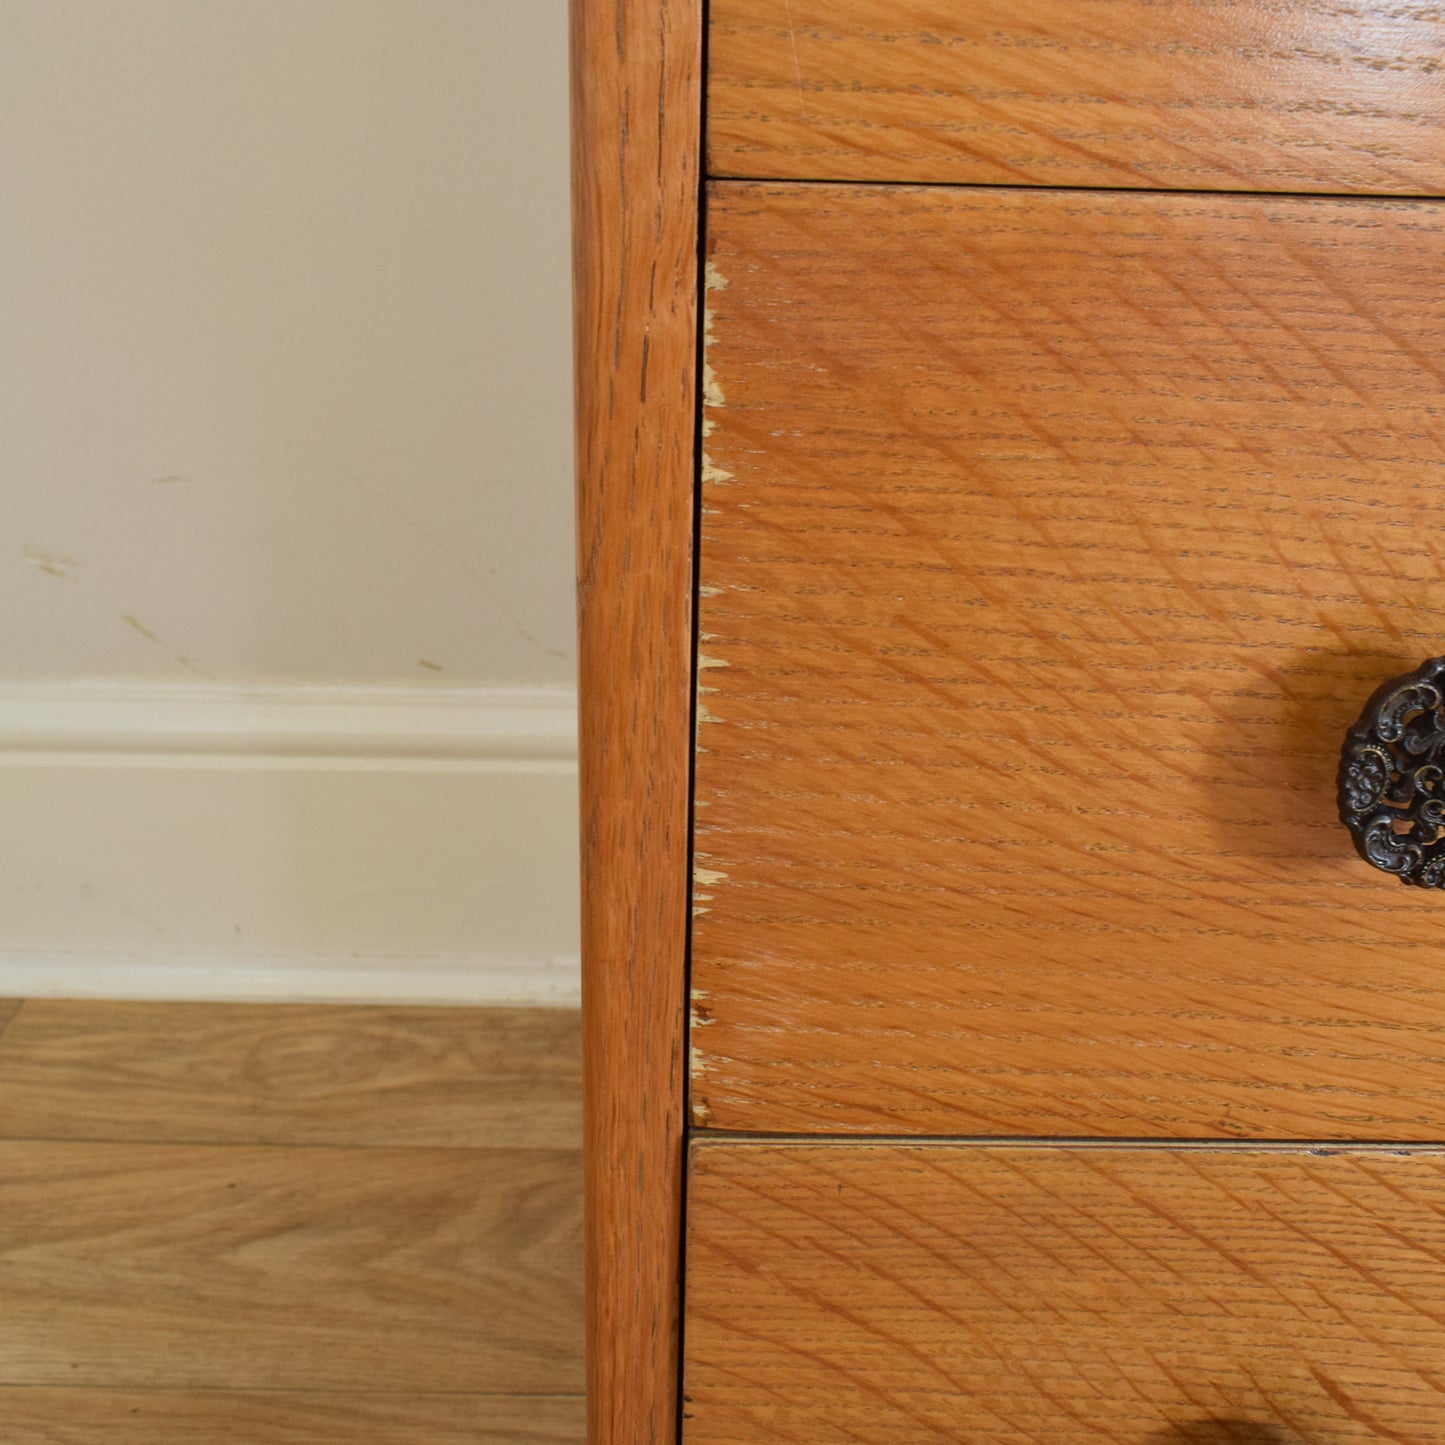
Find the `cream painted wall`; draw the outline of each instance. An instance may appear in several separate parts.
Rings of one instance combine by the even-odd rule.
[[[570,1002],[577,995],[576,790],[569,329],[566,0],[0,0],[0,994]]]
[[[0,0],[0,682],[93,679],[288,683],[570,685],[572,638],[565,0]]]

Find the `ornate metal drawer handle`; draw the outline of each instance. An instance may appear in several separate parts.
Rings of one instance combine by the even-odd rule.
[[[1427,661],[1414,671],[1384,684],[1369,700],[1360,719],[1346,734],[1338,779],[1340,815],[1364,860],[1399,877],[1406,884],[1433,888],[1445,886],[1445,656]]]

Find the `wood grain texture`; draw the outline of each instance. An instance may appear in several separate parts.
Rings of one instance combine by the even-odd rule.
[[[0,1137],[167,1142],[474,1146],[556,1149],[580,1148],[580,1022],[575,1010],[400,1008],[31,1000],[0,1039]]]
[[[1377,684],[1442,649],[1445,597],[1438,532],[1445,484],[1445,291],[1423,281],[1445,263],[1445,210],[1425,203],[717,183],[709,218],[711,370],[703,519],[693,1095],[698,1123],[742,1130],[1431,1140],[1445,1133],[1445,939],[1439,895],[1407,889],[1359,861],[1335,816],[1334,777],[1343,732]]]
[[[1445,1398],[1445,1228],[1441,1208],[1445,1159],[1439,1151],[1387,1152],[703,1144],[694,1149],[690,1173],[684,1441],[689,1445],[826,1445],[847,1441],[900,1445],[986,1440],[992,1445],[1156,1445],[1439,1440]]]
[[[1445,186],[1445,17],[1436,5],[1388,0],[1289,0],[968,0],[716,0],[710,7],[708,130],[709,170],[718,176],[1416,194],[1439,194]]]
[[[589,1432],[593,1445],[640,1445],[674,1438],[684,1120],[691,666],[702,37],[700,0],[635,5],[626,0],[572,0],[573,152],[580,650],[585,1126],[588,1204]]]
[[[9,1023],[20,1009],[22,1000],[14,1000],[0,999],[0,1036],[4,1033]]]
[[[0,1413],[6,1445],[212,1445],[215,1441],[236,1445],[455,1445],[579,1445],[584,1437],[584,1405],[581,1397],[329,1393],[156,1390],[128,1391],[50,1388],[0,1389]]]
[[[7,1385],[398,1391],[579,1392],[582,1380],[579,1160],[541,1150],[316,1149],[5,1142],[0,1152],[0,1382]]]

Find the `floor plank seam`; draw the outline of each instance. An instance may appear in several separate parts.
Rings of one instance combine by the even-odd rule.
[[[2,1045],[6,1032],[24,1009],[25,1004],[22,1000],[13,1011],[7,1014],[0,1013],[0,1045]],[[0,1000],[0,1005],[10,1002],[14,1000]]]
[[[322,1151],[354,1152],[359,1151],[390,1151],[400,1153],[464,1154],[487,1153],[542,1156],[581,1154],[581,1141],[574,1145],[537,1146],[504,1144],[422,1144],[359,1142],[332,1142],[302,1143],[294,1141],[270,1141],[263,1138],[231,1140],[136,1137],[10,1133],[0,1130],[0,1143],[35,1144],[54,1146],[72,1145],[89,1147],[106,1146],[130,1149],[180,1150],[215,1149]]]
[[[382,1400],[554,1400],[584,1400],[588,1397],[580,1390],[356,1390],[339,1387],[309,1389],[305,1386],[268,1386],[264,1384],[40,1384],[32,1380],[0,1380],[0,1393],[27,1390],[56,1393],[135,1394],[246,1394],[251,1397],[272,1394],[290,1399],[303,1395],[311,1399]]]
[[[583,1188],[576,1025],[480,1010],[422,1016],[403,1027],[371,1010],[238,1011],[0,999],[0,1298],[0,1445],[114,1438],[117,1445],[205,1445],[223,1420],[248,1437],[302,1444],[323,1434],[341,1445],[460,1445],[481,1437],[500,1445],[578,1445],[583,1422],[581,1204]]]

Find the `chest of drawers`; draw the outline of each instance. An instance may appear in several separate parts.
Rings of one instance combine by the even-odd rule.
[[[1376,685],[1445,649],[1445,585],[1433,522],[1444,496],[1445,17],[1392,0],[977,0],[714,0],[706,29],[696,3],[576,0],[574,47],[592,1439],[601,1442],[1087,1441],[1445,1440],[1445,899],[1365,867],[1335,816],[1334,775],[1343,733]]]

